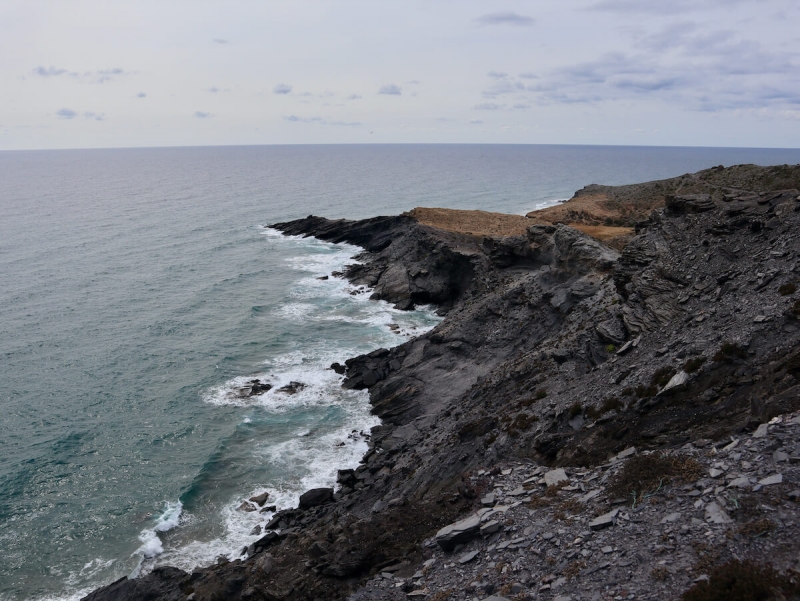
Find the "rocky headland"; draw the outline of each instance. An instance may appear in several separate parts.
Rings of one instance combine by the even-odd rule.
[[[393,349],[381,349],[345,361],[343,387],[367,390],[382,425],[373,429],[370,448],[357,469],[340,471],[338,488],[309,491],[298,508],[280,511],[265,525],[264,536],[237,559],[187,573],[164,566],[137,580],[121,579],[85,599],[163,599],[167,600],[420,599],[709,599],[792,598],[798,594],[800,462],[800,292],[800,166],[761,167],[743,165],[632,186],[587,186],[569,201],[527,217],[419,208],[407,214],[354,221],[310,217],[272,226],[286,233],[360,245],[364,251],[342,276],[403,309],[433,303],[445,319],[433,330]]]

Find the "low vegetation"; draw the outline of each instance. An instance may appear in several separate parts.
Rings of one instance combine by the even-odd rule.
[[[777,601],[783,599],[800,599],[800,573],[793,571],[782,574],[769,565],[762,565],[749,561],[731,560],[714,568],[709,575],[709,579],[698,582],[682,594],[681,601]]]
[[[702,475],[702,469],[699,463],[694,459],[680,455],[668,455],[664,453],[655,452],[648,455],[640,455],[631,458],[619,472],[611,478],[608,491],[611,497],[632,499],[634,504],[639,504],[645,499],[653,495],[671,481],[694,481]]]

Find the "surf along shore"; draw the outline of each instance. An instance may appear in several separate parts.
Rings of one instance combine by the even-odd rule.
[[[365,251],[341,276],[404,309],[432,302],[445,318],[435,329],[392,349],[380,349],[346,361],[343,387],[368,390],[374,413],[382,418],[359,468],[340,471],[338,490],[316,489],[301,497],[301,507],[278,512],[242,557],[188,573],[164,566],[137,580],[122,579],[89,595],[86,599],[235,599],[666,599],[735,587],[736,580],[796,595],[800,470],[800,322],[798,259],[800,250],[800,166],[761,167],[742,165],[631,186],[586,186],[567,202],[525,216],[420,208],[402,215],[351,221],[313,217],[271,226],[286,233],[360,245]]]

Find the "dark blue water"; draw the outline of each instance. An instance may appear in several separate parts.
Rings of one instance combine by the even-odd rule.
[[[437,323],[429,312],[400,313],[335,279],[316,279],[346,264],[357,249],[283,237],[262,225],[311,214],[356,218],[395,213],[422,205],[522,213],[567,197],[588,183],[621,184],[673,176],[724,163],[800,163],[799,150],[529,146],[403,145],[399,146],[304,146],[13,152],[0,152],[0,549],[0,599],[74,598],[95,587],[162,562],[189,568],[213,562],[220,553],[232,556],[256,537],[249,531],[270,516],[235,509],[250,495],[267,490],[278,507],[291,506],[306,487],[332,484],[336,468],[357,463],[366,446],[359,432],[375,424],[364,393],[344,392],[328,364],[377,347],[397,344]],[[276,386],[264,395],[242,400],[234,391],[255,376]],[[306,386],[294,396],[276,390],[294,380]]]

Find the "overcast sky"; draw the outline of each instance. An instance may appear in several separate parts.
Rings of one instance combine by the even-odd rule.
[[[0,149],[310,143],[460,142],[800,147],[800,3],[795,0],[552,0],[529,1],[433,0],[225,0],[1,0],[0,11]]]

